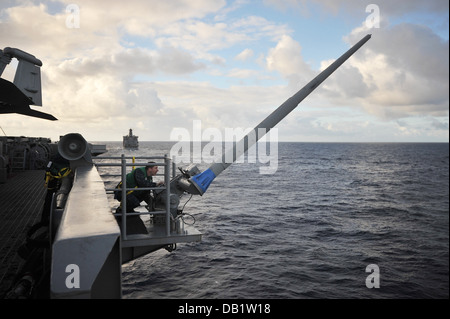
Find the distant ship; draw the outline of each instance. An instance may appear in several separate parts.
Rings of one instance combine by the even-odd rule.
[[[132,129],[130,127],[129,132],[129,134],[125,136],[123,136],[123,147],[129,149],[138,149],[139,147],[138,136],[133,135]]]

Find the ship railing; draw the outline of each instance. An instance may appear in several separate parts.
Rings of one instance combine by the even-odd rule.
[[[175,166],[167,155],[161,156],[126,156],[123,154],[119,157],[115,156],[99,156],[95,157],[95,160],[120,160],[120,163],[107,162],[99,162],[94,164],[98,167],[120,167],[120,174],[101,174],[102,177],[120,177],[122,184],[120,190],[121,192],[121,209],[119,213],[113,211],[113,214],[117,217],[121,217],[121,225],[122,241],[127,241],[127,217],[131,216],[150,215],[165,215],[165,233],[168,238],[171,234],[170,191],[170,172],[172,169],[172,174],[175,175]],[[129,171],[132,171],[127,169],[131,166],[133,170],[136,167],[148,166],[150,162],[136,162],[136,160],[158,161],[160,162],[152,162],[150,165],[164,167],[164,174],[157,174],[157,176],[164,175],[164,186],[152,187],[143,187],[129,188],[126,184],[126,176]],[[165,210],[149,210],[142,212],[126,212],[127,193],[130,191],[150,191],[152,190],[165,191]],[[106,194],[113,194],[120,189],[116,187],[114,188],[105,188]],[[128,161],[132,159],[132,163]]]

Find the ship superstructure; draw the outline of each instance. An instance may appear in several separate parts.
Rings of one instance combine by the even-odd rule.
[[[127,149],[138,149],[139,147],[138,136],[134,135],[133,134],[131,127],[129,130],[129,134],[125,136],[123,136],[123,147]]]

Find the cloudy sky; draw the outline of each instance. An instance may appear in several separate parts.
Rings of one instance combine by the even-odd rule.
[[[192,130],[193,121],[201,121],[202,129],[252,128],[366,34],[373,34],[368,42],[277,126],[279,141],[333,142],[449,142],[449,3],[442,0],[266,0],[262,1],[242,0],[130,0],[124,1],[84,0],[24,1],[5,0],[0,2],[0,48],[13,47],[29,52],[42,61],[43,107],[32,107],[53,115],[60,120],[53,122],[14,114],[0,115],[0,125],[7,135],[43,136],[57,140],[60,135],[73,132],[81,133],[88,141],[120,141],[131,127],[141,140],[169,140],[174,127]],[[17,63],[14,59],[1,77],[12,80]]]

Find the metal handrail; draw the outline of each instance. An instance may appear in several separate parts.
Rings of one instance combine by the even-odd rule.
[[[122,187],[121,188],[122,192],[121,207],[122,209],[119,215],[115,214],[113,215],[122,217],[121,230],[122,236],[122,240],[127,241],[126,220],[128,216],[160,214],[166,214],[166,236],[171,236],[170,227],[170,174],[171,160],[167,155],[163,156],[149,156],[143,157],[125,156],[123,153],[120,157],[114,156],[98,156],[93,159],[97,160],[106,159],[120,160],[122,163],[93,163],[97,166],[112,167],[121,167],[121,175],[112,175],[108,174],[108,176],[121,176]],[[127,163],[127,159],[136,159],[159,160],[163,159],[164,162],[154,163],[150,163],[155,166],[164,166],[164,187],[145,187],[127,188],[126,184],[127,166],[147,166],[149,162],[141,163]],[[166,190],[165,211],[155,211],[127,213],[126,210],[126,202],[127,192],[130,190]],[[116,191],[116,188],[105,188],[105,191]]]

